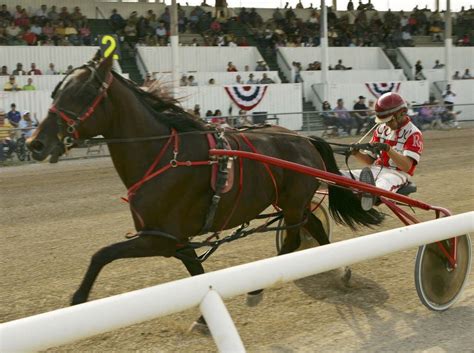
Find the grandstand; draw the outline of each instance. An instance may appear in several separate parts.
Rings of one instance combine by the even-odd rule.
[[[319,44],[319,12],[312,9],[256,9],[250,12],[240,8],[226,9],[222,16],[215,18],[215,9],[211,7],[180,6],[178,10],[180,22],[179,76],[194,76],[193,86],[180,87],[179,95],[186,110],[199,104],[202,118],[205,112],[220,110],[225,115],[236,115],[243,106],[224,89],[235,84],[239,75],[242,83],[237,93],[245,97],[247,81],[266,88],[246,114],[263,111],[268,119],[294,130],[308,130],[323,129],[320,114],[300,114],[305,111],[318,111],[326,99],[334,106],[337,99],[343,98],[349,110],[358,96],[377,97],[374,87],[395,87],[409,102],[418,104],[442,100],[441,94],[446,85],[446,77],[451,77],[456,70],[463,74],[466,69],[473,70],[474,50],[471,46],[474,10],[454,14],[453,43],[460,46],[451,49],[450,72],[445,74],[445,68],[432,68],[436,59],[446,65],[445,50],[437,47],[442,39],[443,18],[435,11],[416,10],[403,13],[375,11],[368,8],[357,11],[330,11],[328,15],[329,39],[327,85],[323,80],[323,72],[320,65],[323,60],[322,50]],[[44,75],[51,62],[60,74],[65,74],[70,66],[76,67],[91,59],[98,49],[98,35],[115,34],[119,40],[120,54],[119,63],[122,71],[141,86],[148,72],[167,84],[172,81],[172,50],[167,43],[169,36],[169,18],[165,13],[166,5],[162,3],[88,1],[80,5],[80,13],[87,21],[75,18],[73,10],[77,3],[70,0],[25,0],[20,3],[28,15],[28,22],[20,22],[20,35],[0,37],[0,65],[7,67],[7,73],[12,73],[18,63],[22,63],[24,70],[28,71],[32,62],[44,73],[32,77],[36,90],[27,92],[1,92],[0,106],[7,111],[13,101],[20,109],[34,112],[39,120],[47,113],[51,90],[65,76],[61,75]],[[76,27],[67,35],[54,33],[50,36],[41,32],[41,18],[37,12],[43,4],[50,10],[53,5],[58,9],[58,19],[46,19],[59,27]],[[458,92],[457,103],[472,103],[474,80],[460,80],[454,82],[453,89]],[[459,119],[472,120],[474,108],[464,107]],[[260,84],[264,72],[256,67],[263,61],[265,73],[271,82]],[[26,35],[27,28],[40,27],[36,38]],[[415,65],[420,60],[423,65],[423,72],[415,78]],[[156,31],[161,22],[165,25],[166,33],[161,38]],[[17,83],[21,86],[26,85],[27,75],[17,77]],[[111,17],[113,8],[121,16],[123,23]],[[71,12],[63,19],[60,9],[66,6]],[[15,7],[8,2],[7,9],[15,19]],[[8,33],[7,20],[4,14],[0,14],[3,26]],[[227,71],[227,62],[232,62],[238,71]],[[7,83],[8,76],[0,77],[2,87]],[[337,70],[337,64],[340,59],[345,69]],[[365,23],[368,28],[361,32],[359,23]],[[412,17],[419,22],[416,26],[410,23]],[[418,43],[433,47],[412,47]],[[86,36],[92,45],[86,46]],[[320,68],[311,67],[316,62]]]

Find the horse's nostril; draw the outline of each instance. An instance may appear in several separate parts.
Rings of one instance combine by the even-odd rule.
[[[33,140],[35,141],[30,142],[28,147],[33,151],[39,153],[43,151],[44,147],[43,143],[37,140]]]

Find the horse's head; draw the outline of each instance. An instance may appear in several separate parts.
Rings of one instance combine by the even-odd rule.
[[[32,152],[33,159],[40,161],[51,155],[51,162],[55,162],[66,150],[74,145],[74,141],[80,138],[89,138],[101,134],[105,127],[108,119],[99,117],[105,117],[106,95],[113,78],[111,71],[113,60],[111,55],[107,59],[92,61],[80,67],[76,68],[59,83],[52,94],[53,102],[46,117],[41,123],[27,143],[28,147]]]

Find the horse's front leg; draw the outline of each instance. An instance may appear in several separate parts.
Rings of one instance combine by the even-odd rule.
[[[197,259],[197,255],[195,249],[188,249],[184,250],[181,250],[174,255],[182,261],[191,276],[199,275],[205,272],[201,262]],[[189,331],[196,331],[205,334],[209,334],[209,330],[207,326],[206,322],[202,314],[190,327]]]
[[[71,305],[81,304],[87,301],[89,295],[93,285],[97,277],[104,266],[117,259],[159,256],[172,256],[175,251],[175,242],[171,240],[149,235],[141,235],[141,236],[125,241],[113,244],[101,249],[92,256],[89,266],[80,286],[73,296],[71,301]]]

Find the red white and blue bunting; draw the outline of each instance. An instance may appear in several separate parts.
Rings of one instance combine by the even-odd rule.
[[[389,92],[393,92],[398,93],[398,92],[400,88],[401,82],[373,82],[369,83],[366,83],[366,85],[371,94],[375,96],[377,98],[381,96],[383,94]]]
[[[226,86],[224,87],[227,93],[231,99],[240,109],[248,111],[256,107],[260,103],[263,98],[265,94],[267,89],[267,85],[232,85],[230,86]]]

